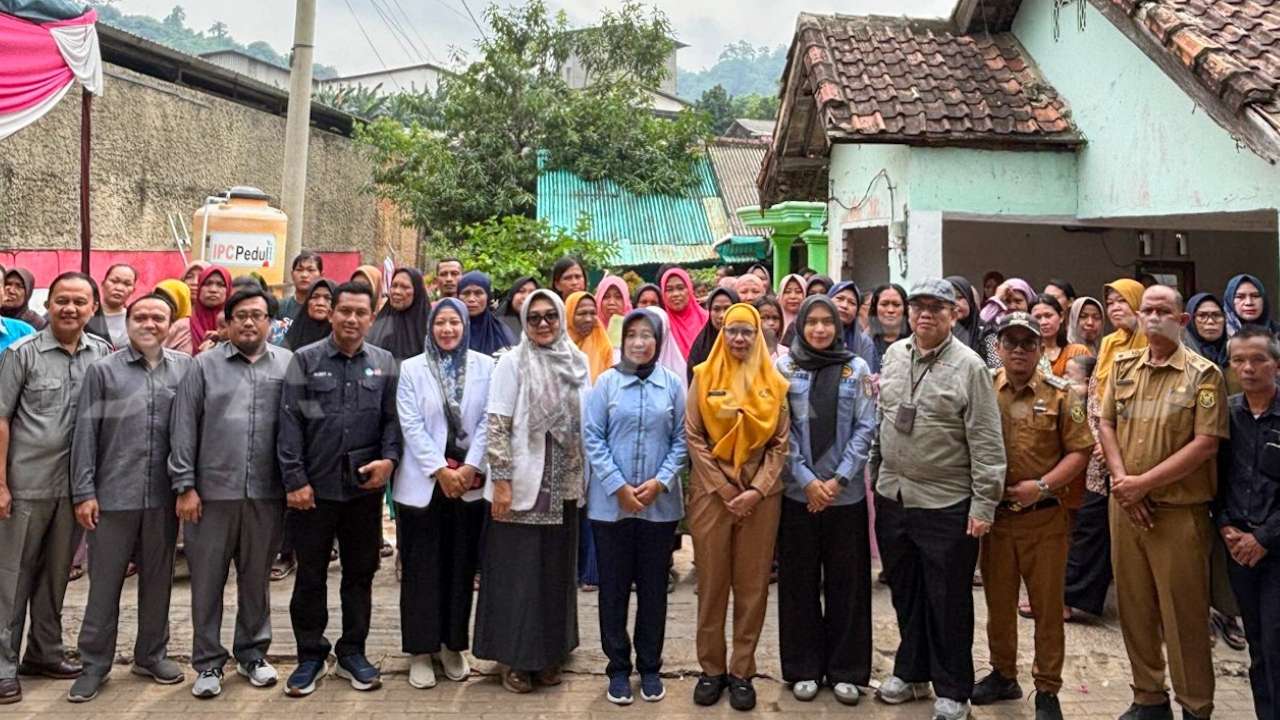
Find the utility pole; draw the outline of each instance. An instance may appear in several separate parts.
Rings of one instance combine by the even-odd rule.
[[[284,171],[282,185],[282,201],[288,220],[285,255],[282,261],[286,269],[300,251],[303,232],[312,85],[316,6],[316,0],[296,0],[294,41],[292,51],[289,100],[285,141]]]

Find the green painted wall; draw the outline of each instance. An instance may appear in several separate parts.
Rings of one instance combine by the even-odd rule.
[[[1280,167],[1273,166],[1242,146],[1238,148],[1228,132],[1216,123],[1130,40],[1089,4],[1085,30],[1078,30],[1075,4],[1061,11],[1059,41],[1053,40],[1053,0],[1024,0],[1013,30],[1048,79],[1069,103],[1073,118],[1088,140],[1078,159],[1079,217],[1086,218],[1252,210],[1280,208]]]

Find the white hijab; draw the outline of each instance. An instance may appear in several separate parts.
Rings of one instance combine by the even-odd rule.
[[[668,316],[662,308],[655,306],[650,306],[642,309],[656,316],[660,324],[663,341],[658,351],[657,364],[670,370],[687,390],[687,362],[676,345],[670,331],[670,324]]]

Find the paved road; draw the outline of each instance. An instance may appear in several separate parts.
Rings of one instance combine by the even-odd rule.
[[[623,709],[604,700],[604,657],[599,648],[595,594],[580,594],[581,647],[574,653],[564,685],[517,698],[502,690],[487,663],[480,662],[468,683],[450,683],[438,672],[442,684],[433,690],[419,691],[407,685],[407,659],[399,650],[399,591],[391,560],[385,560],[376,580],[373,625],[369,646],[370,659],[384,669],[385,688],[371,693],[356,693],[332,676],[316,694],[306,700],[287,699],[279,689],[255,690],[232,673],[220,698],[201,702],[189,695],[189,684],[162,688],[129,674],[126,665],[118,665],[99,699],[87,705],[73,705],[64,700],[70,682],[33,680],[24,683],[25,702],[0,708],[0,718],[184,718],[272,717],[463,718],[544,718],[558,720],[632,716],[672,719],[739,716],[725,702],[710,711],[693,705],[690,698],[697,669],[693,641],[696,601],[691,580],[691,551],[685,549],[676,559],[682,577],[669,606],[666,654],[668,698],[657,705],[639,702]],[[1129,705],[1128,665],[1115,619],[1068,624],[1065,686],[1060,696],[1066,718],[1114,718]],[[837,704],[828,691],[811,703],[798,703],[779,681],[775,605],[773,601],[761,645],[760,671],[769,677],[758,680],[759,714],[805,717],[840,713],[873,719],[928,718],[929,704],[892,708],[867,700],[852,711]],[[1247,655],[1219,645],[1214,654],[1218,672],[1217,717],[1239,720],[1254,718],[1246,677]],[[890,674],[897,633],[886,587],[877,585],[873,596],[875,641],[873,684]],[[275,583],[272,596],[275,636],[271,657],[284,674],[293,668],[294,645],[287,612],[292,582]],[[191,648],[189,586],[184,576],[176,582],[171,619],[173,654],[185,663]],[[88,582],[74,582],[68,592],[65,628],[72,647],[81,619]],[[135,580],[128,581],[118,663],[127,663],[132,648]],[[1029,700],[974,710],[976,718],[1033,718],[1033,704]],[[986,672],[985,610],[980,589],[974,589],[979,622],[973,651],[980,676]],[[1029,691],[1032,624],[1021,620],[1022,683]],[[338,624],[337,564],[330,572],[331,628]],[[233,616],[224,617],[224,637],[229,643]],[[228,585],[226,607],[234,608],[234,586]]]

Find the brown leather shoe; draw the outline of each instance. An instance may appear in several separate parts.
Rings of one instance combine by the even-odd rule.
[[[533,687],[529,673],[519,671],[509,668],[505,668],[501,675],[503,687],[510,692],[520,694],[532,693]]]
[[[21,676],[40,676],[48,678],[64,680],[78,678],[82,672],[82,664],[64,659],[56,663],[51,664],[35,663],[26,660],[19,665],[17,673]]]
[[[536,673],[534,680],[540,685],[550,687],[562,684],[562,672],[561,667],[557,666]]]
[[[17,678],[9,678],[5,679],[0,679],[0,705],[16,703],[22,701],[22,692],[20,683]]]

